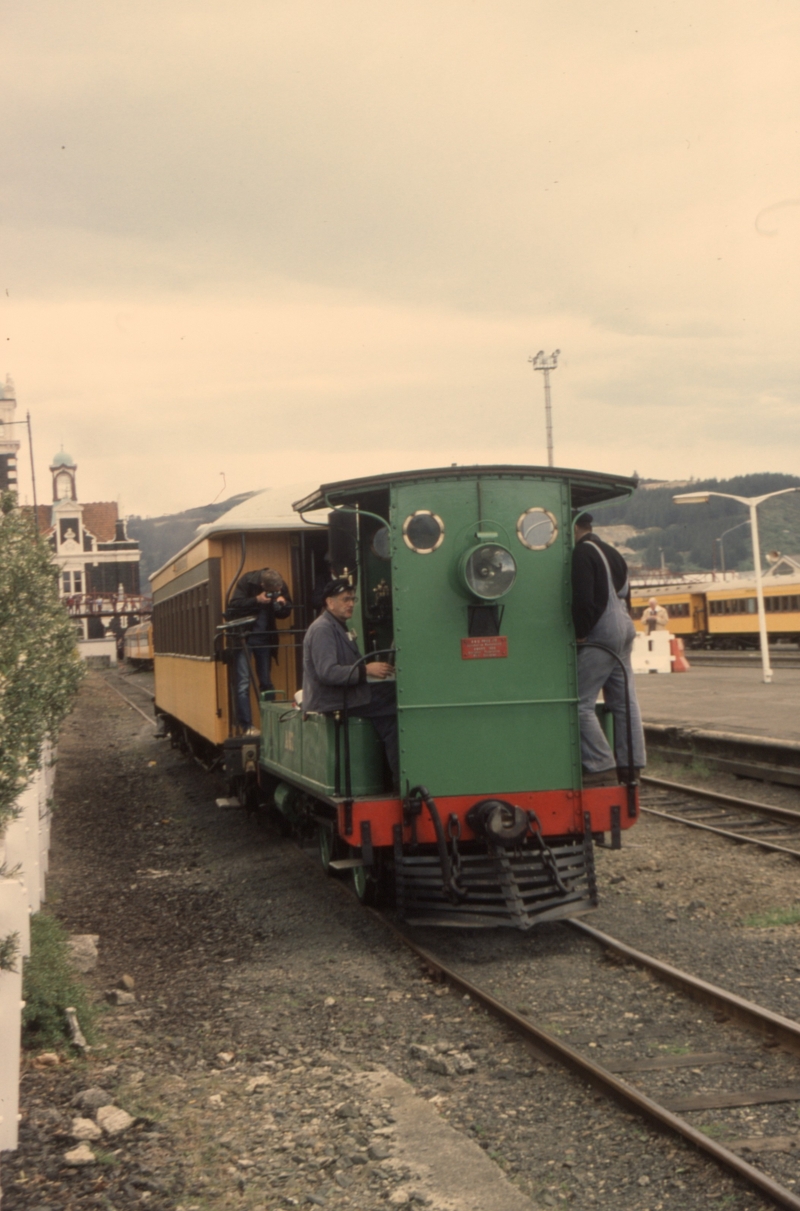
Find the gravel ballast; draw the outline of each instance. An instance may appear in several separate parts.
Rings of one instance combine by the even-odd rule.
[[[384,1206],[469,1207],[468,1196],[408,1143],[415,1118],[433,1114],[467,1158],[480,1153],[497,1178],[498,1207],[585,1206],[636,1211],[766,1208],[769,1204],[685,1145],[648,1127],[534,1052],[469,1000],[439,984],[309,855],[245,812],[214,806],[224,787],[163,741],[93,673],[61,737],[48,904],[73,935],[97,935],[98,966],[84,977],[102,1009],[100,1043],[86,1057],[47,1067],[25,1064],[20,1150],[2,1157],[3,1211],[60,1211],[75,1207],[194,1209],[321,1206],[371,1209]],[[800,957],[797,925],[755,930],[743,919],[797,900],[797,866],[646,820],[626,837],[623,851],[598,853],[602,907],[590,923],[789,1016],[796,1016]],[[633,1029],[651,995],[651,981],[628,975],[594,1020],[569,1020],[584,1003],[592,948],[555,924],[528,935],[419,932],[419,940],[440,954],[447,946],[478,983],[510,981],[521,1005],[559,1030],[592,1035],[601,1024]],[[101,1111],[73,1099],[95,1088],[130,1119],[115,1135],[97,1122]],[[98,1123],[102,1138],[75,1138],[78,1119]],[[74,1164],[64,1158],[83,1148],[93,1159]],[[114,989],[133,999],[113,1005],[105,998]]]

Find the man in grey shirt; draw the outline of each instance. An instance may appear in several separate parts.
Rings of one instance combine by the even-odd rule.
[[[356,599],[354,590],[348,581],[340,578],[329,582],[324,589],[324,610],[307,630],[303,646],[303,712],[333,713],[344,708],[346,686],[348,715],[369,718],[382,741],[395,783],[399,780],[399,761],[396,704],[396,688],[393,681],[387,682],[394,674],[393,666],[383,661],[363,661],[357,648],[354,635],[347,629],[347,623],[352,616]]]

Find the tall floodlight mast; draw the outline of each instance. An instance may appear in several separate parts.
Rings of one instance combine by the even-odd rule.
[[[548,460],[548,466],[554,466],[553,449],[552,420],[550,386],[549,371],[557,369],[557,360],[561,351],[557,349],[548,358],[541,349],[535,356],[528,359],[535,371],[543,371],[544,377],[546,429]]]

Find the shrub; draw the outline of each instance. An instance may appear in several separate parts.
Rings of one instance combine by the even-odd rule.
[[[50,548],[37,533],[32,514],[18,508],[13,494],[0,494],[0,834],[13,812],[16,800],[38,767],[44,739],[55,738],[59,726],[69,710],[84,671],[77,650],[74,627],[58,598],[57,575]]]
[[[96,1012],[88,1003],[84,988],[69,965],[67,935],[57,920],[45,911],[40,911],[31,918],[31,955],[24,961],[23,980],[23,997],[25,1001],[22,1018],[22,1040],[24,1049],[53,1048],[71,1041],[65,1015],[66,1007],[74,1007],[84,1035],[91,1042],[93,1020]]]

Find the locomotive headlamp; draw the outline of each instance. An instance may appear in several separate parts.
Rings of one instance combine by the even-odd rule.
[[[494,543],[487,543],[473,549],[466,555],[463,564],[463,575],[470,592],[484,600],[495,600],[506,594],[514,584],[517,570],[515,561],[512,555],[506,548]]]

